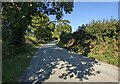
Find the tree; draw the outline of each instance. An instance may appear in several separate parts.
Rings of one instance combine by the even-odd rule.
[[[2,21],[3,25],[3,30],[6,29],[4,30],[9,31],[9,35],[11,39],[8,40],[14,45],[19,46],[24,44],[24,36],[27,26],[29,23],[30,17],[29,17],[32,12],[31,8],[32,9],[34,7],[30,6],[32,3],[26,3],[28,4],[22,3],[10,3],[9,2],[1,4],[3,5],[3,18],[2,16],[3,20],[2,18],[3,23]],[[5,34],[3,31],[3,39],[5,36],[4,34]],[[30,10],[28,11],[27,12],[28,7]]]
[[[4,3],[2,4],[3,10],[3,26],[9,27],[9,30],[13,33],[12,34],[11,36],[13,37],[12,41],[14,45],[15,44],[16,46],[24,44],[24,35],[27,29],[28,24],[30,24],[31,20],[31,15],[32,15],[36,12],[41,12],[48,15],[56,15],[56,19],[58,19],[62,18],[63,14],[64,11],[67,15],[67,13],[71,13],[72,11],[73,6],[73,2],[68,2],[70,3],[66,2],[31,2],[27,3],[23,2],[18,3],[14,2],[6,2],[8,3]],[[7,29],[8,31],[8,28],[6,28]],[[15,33],[16,32],[18,33]],[[17,36],[19,37],[16,37]]]
[[[70,14],[73,10],[73,2],[40,2],[38,3],[37,4],[38,9],[37,7],[38,11],[39,11],[45,14],[50,15],[56,15],[56,19],[59,20],[61,19],[65,12],[65,14]],[[68,0],[63,0],[66,1]]]
[[[7,48],[5,49],[9,50],[10,49],[10,46],[16,46],[17,48],[21,48],[22,45],[25,44],[25,37],[26,31],[29,31],[28,25],[31,25],[32,16],[35,14],[37,13],[35,12],[42,13],[48,15],[56,15],[56,19],[58,19],[62,18],[64,11],[67,15],[67,13],[71,13],[72,11],[73,6],[73,2],[67,3],[69,2],[26,2],[28,3],[22,2],[3,2],[2,5],[2,14],[3,12],[2,21],[2,27],[3,31],[2,34],[4,35],[2,35],[4,39],[3,40],[3,44],[5,44],[5,46],[3,48],[4,50],[6,46]],[[7,49],[8,47],[9,49]]]
[[[57,23],[56,27],[54,31],[54,37],[58,38],[58,41],[60,41],[60,35],[63,33],[61,32],[67,33],[71,33],[72,31],[72,27],[67,23],[71,23],[67,20],[58,20]]]
[[[32,16],[31,26],[30,24],[28,28],[30,30],[26,32],[30,35],[28,36],[32,36],[36,38],[38,42],[39,41],[41,40],[42,41],[43,40],[44,41],[50,38],[51,38],[51,34],[50,36],[51,32],[50,26],[49,19],[45,14],[39,13],[38,12],[36,13]]]
[[[51,30],[53,32],[55,28],[55,24],[54,21],[50,21],[48,25],[48,26]]]

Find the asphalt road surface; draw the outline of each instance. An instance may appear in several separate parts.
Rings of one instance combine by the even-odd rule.
[[[19,80],[19,82],[30,82],[34,84],[37,82],[118,82],[118,80],[120,80],[118,77],[118,73],[119,69],[116,67],[115,66],[104,63],[101,62],[94,59],[85,57],[75,53],[67,51],[68,50],[59,47],[54,44],[54,42],[52,42],[50,43],[45,45],[39,48],[33,57],[31,61],[28,66],[28,68],[24,71]]]

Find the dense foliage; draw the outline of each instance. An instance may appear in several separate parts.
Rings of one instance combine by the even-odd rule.
[[[51,37],[56,38],[58,39],[58,41],[62,40],[62,35],[68,34],[72,32],[72,27],[68,24],[71,23],[67,20],[59,20],[58,19],[57,24],[55,28],[53,34],[52,32],[53,36]]]
[[[18,81],[18,77],[20,76],[22,72],[26,67],[35,52],[37,48],[41,46],[39,43],[44,43],[49,40],[52,40],[52,34],[54,31],[55,27],[55,23],[49,19],[48,15],[52,15],[56,16],[56,20],[60,20],[62,18],[63,14],[71,13],[73,8],[73,2],[47,2],[42,1],[44,2],[3,2],[2,5],[2,46],[2,66],[4,72],[2,75],[3,81],[1,82],[13,82]]]
[[[10,55],[15,56],[13,55],[23,50],[23,47],[26,43],[25,44],[26,38],[32,37],[30,39],[32,41],[33,39],[37,40],[39,42],[41,40],[47,40],[51,38],[51,31],[54,31],[50,28],[54,27],[54,25],[53,23],[49,21],[48,15],[55,15],[57,20],[60,20],[58,19],[62,18],[64,11],[67,15],[67,13],[71,13],[72,11],[73,6],[73,2],[27,2],[29,3],[21,2],[6,2],[2,3],[2,14],[3,12],[2,19],[2,25],[3,47],[3,57],[8,57],[12,56]],[[35,43],[34,40],[33,42]],[[31,39],[32,38],[32,40]]]
[[[36,39],[35,41],[37,42],[46,41],[50,40],[52,37],[51,33],[54,28],[52,25],[52,24],[47,16],[41,13],[37,12],[38,13],[34,13],[36,14],[32,16],[31,24],[29,25],[28,26],[28,30],[27,28],[26,35],[27,33],[26,37],[30,39],[32,37]]]
[[[105,62],[115,65],[119,64],[118,63],[118,36],[120,29],[119,31],[120,24],[117,20],[113,19],[109,19],[111,20],[95,21],[94,20],[89,24],[83,25],[78,27],[78,30],[72,34],[73,35],[69,37],[71,38],[67,40],[67,43],[63,42],[65,41],[61,42],[64,43],[64,47],[68,48],[72,50],[85,56],[92,57],[102,61]]]

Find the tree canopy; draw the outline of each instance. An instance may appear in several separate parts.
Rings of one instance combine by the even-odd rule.
[[[56,28],[54,30],[53,34],[53,38],[58,38],[59,41],[60,39],[60,35],[62,35],[64,33],[62,32],[67,33],[71,33],[72,31],[72,27],[68,24],[71,23],[67,20],[58,20],[57,23]]]
[[[3,48],[6,50],[10,49],[11,48],[16,46],[19,49],[22,47],[20,46],[25,44],[25,36],[28,35],[32,35],[36,37],[38,39],[36,40],[50,39],[51,37],[51,31],[55,30],[53,29],[55,25],[52,21],[51,23],[48,16],[50,15],[54,15],[56,16],[56,20],[60,20],[64,14],[70,14],[73,10],[73,2],[26,2],[3,2],[2,5],[2,14],[3,12],[2,19],[2,25],[3,33],[2,31],[3,41]],[[6,53],[4,55],[8,53],[6,52]]]

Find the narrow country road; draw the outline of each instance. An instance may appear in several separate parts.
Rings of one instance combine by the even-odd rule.
[[[79,55],[68,51],[62,48],[58,47],[53,43],[55,42],[51,42],[51,43],[45,45],[39,48],[33,57],[31,61],[28,66],[28,67],[23,73],[19,80],[19,82],[30,82],[34,83],[39,82],[118,82],[118,68],[114,66],[100,62],[96,61],[97,60],[92,59],[82,56]]]

